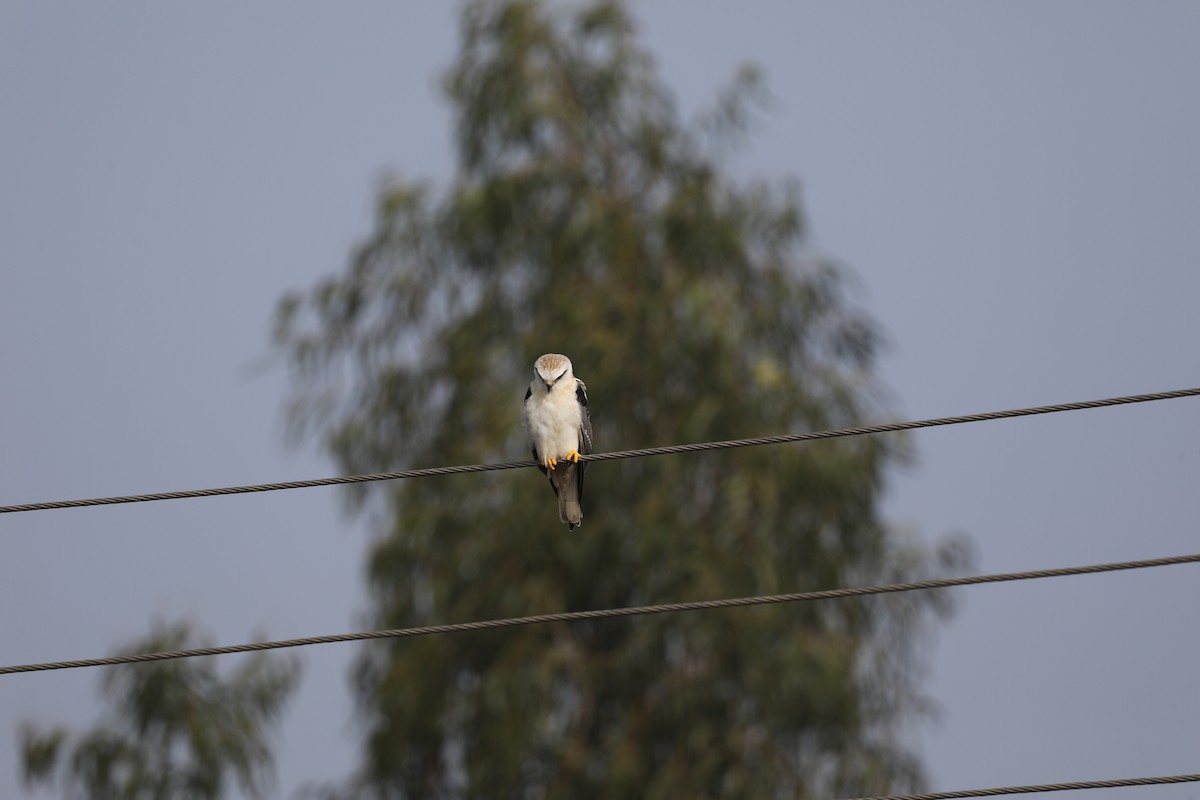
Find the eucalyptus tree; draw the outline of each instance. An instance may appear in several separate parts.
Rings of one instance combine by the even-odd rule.
[[[443,81],[455,118],[456,176],[445,186],[395,178],[379,191],[372,228],[341,272],[279,303],[277,337],[295,379],[291,409],[298,431],[318,435],[347,473],[508,460],[529,455],[517,420],[537,355],[566,353],[588,387],[597,451],[858,425],[887,414],[875,366],[881,338],[877,324],[848,295],[844,268],[812,251],[795,182],[735,180],[724,160],[765,93],[754,69],[743,69],[702,118],[683,121],[622,5],[608,1],[552,9],[527,0],[482,1],[463,6],[460,53]],[[924,635],[947,604],[943,595],[916,595],[582,622],[373,643],[361,653],[354,679],[365,736],[359,791],[378,797],[816,796],[905,790],[920,785],[922,771],[901,732],[926,707],[918,686]],[[367,567],[371,624],[386,628],[562,611],[794,591],[927,577],[954,569],[964,554],[954,542],[931,548],[885,522],[879,509],[888,474],[908,457],[902,437],[857,437],[816,443],[601,462],[589,467],[584,526],[568,535],[540,475],[531,469],[421,479],[354,489],[353,507],[365,511],[376,537]]]

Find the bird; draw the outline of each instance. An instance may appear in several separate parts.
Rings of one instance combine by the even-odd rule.
[[[540,356],[534,363],[535,377],[526,391],[521,415],[533,456],[541,472],[546,476],[557,497],[560,519],[572,531],[582,523],[583,515],[581,504],[587,462],[580,462],[580,456],[592,453],[592,428],[585,383],[574,376],[571,361],[565,355],[550,353]]]

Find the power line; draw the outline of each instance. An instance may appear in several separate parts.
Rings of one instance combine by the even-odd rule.
[[[985,789],[952,791],[921,794],[890,795],[856,799],[858,800],[955,800],[959,798],[987,797],[1012,794],[1023,794],[1075,790],[1083,790],[1200,782],[1200,773],[1169,776],[1105,780],[1003,787]]]
[[[1023,408],[1010,410],[804,433],[657,447],[593,454],[581,457],[581,461],[602,461],[713,450],[819,440],[1046,414],[1187,397],[1200,395],[1199,388],[1127,396],[1098,400]],[[8,513],[229,495],[466,473],[513,469],[537,466],[534,460],[498,463],[439,467],[254,485],[34,503],[0,506],[0,513]]]
[[[868,587],[846,588],[797,593],[663,604],[647,606],[555,613],[482,621],[361,632],[265,642],[58,662],[52,662],[0,667],[0,675],[16,673],[115,665],[214,655],[219,655],[364,640],[411,637],[593,619],[601,619],[665,613],[812,601],[953,587],[1141,569],[1200,562],[1200,554],[1194,554],[1153,559],[1031,571],[928,580]]]

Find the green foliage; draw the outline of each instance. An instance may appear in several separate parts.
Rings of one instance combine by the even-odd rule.
[[[209,800],[225,796],[233,779],[245,793],[261,797],[269,787],[273,760],[267,737],[298,680],[298,663],[257,654],[244,660],[225,680],[218,676],[212,659],[184,659],[111,667],[103,678],[103,692],[109,704],[107,718],[87,733],[73,735],[61,727],[43,732],[28,724],[22,726],[23,774],[27,786],[59,786],[63,796],[107,800],[174,800],[178,798]],[[188,624],[160,625],[150,636],[129,645],[122,653],[159,652],[202,646]]]
[[[373,230],[342,273],[280,303],[277,334],[297,377],[293,417],[299,431],[317,430],[348,473],[509,459],[528,454],[517,418],[536,356],[564,352],[588,385],[598,451],[864,424],[885,412],[873,370],[880,338],[874,323],[847,300],[841,269],[809,252],[796,187],[734,182],[721,171],[720,155],[747,123],[762,89],[755,71],[746,69],[696,126],[682,124],[620,4],[601,1],[560,18],[534,2],[469,2],[462,17],[462,53],[444,81],[456,114],[460,173],[444,193],[398,179],[382,189]],[[566,624],[372,644],[361,656],[355,681],[367,737],[359,789],[379,797],[589,797],[814,796],[882,793],[920,786],[920,768],[899,733],[924,707],[916,685],[930,615],[947,611],[945,596],[919,595]],[[533,470],[426,479],[358,489],[354,500],[375,510],[379,536],[368,566],[374,625],[389,627],[927,578],[962,564],[963,550],[952,543],[932,552],[883,524],[878,510],[887,470],[906,457],[902,438],[864,437],[803,445],[596,463],[589,469],[584,528],[568,536],[543,478]]]

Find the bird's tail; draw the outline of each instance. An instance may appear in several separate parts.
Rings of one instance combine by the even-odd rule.
[[[581,466],[572,464],[566,469],[559,468],[556,473],[561,472],[561,476],[557,483],[557,490],[560,520],[572,530],[582,524],[583,515],[579,494],[579,481],[576,472]]]

